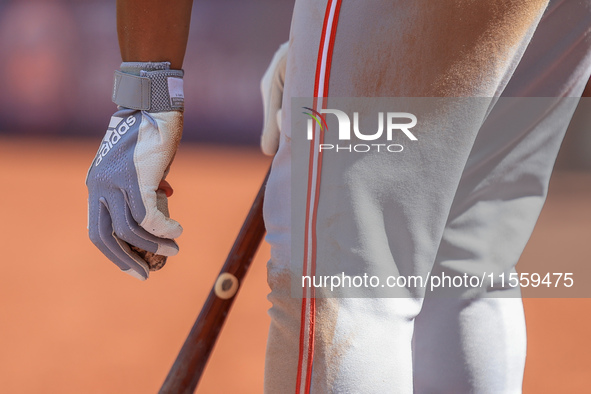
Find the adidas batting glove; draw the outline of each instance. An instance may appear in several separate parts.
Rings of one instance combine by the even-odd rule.
[[[165,179],[181,138],[183,123],[183,70],[169,70],[170,63],[122,63],[121,70],[115,73],[113,100],[118,106],[118,111],[112,116],[105,136],[87,174],[86,183],[88,190],[88,227],[90,239],[102,253],[126,273],[143,280],[148,278],[150,270],[159,269],[165,262],[165,256],[172,256],[178,253],[178,246],[173,239],[181,235],[182,229],[179,223],[169,218],[167,196],[171,190]]]

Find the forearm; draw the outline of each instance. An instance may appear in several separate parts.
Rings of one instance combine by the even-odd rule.
[[[172,69],[181,69],[186,49],[189,31],[192,4],[194,0],[175,0],[171,1],[159,0],[117,0],[117,28],[122,60],[126,62],[150,61],[154,62],[169,61]]]

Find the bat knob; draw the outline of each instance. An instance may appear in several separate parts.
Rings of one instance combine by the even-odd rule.
[[[222,299],[229,299],[233,297],[236,293],[239,286],[239,282],[237,278],[232,274],[228,272],[223,272],[225,273],[220,274],[215,284],[214,289],[216,296]]]

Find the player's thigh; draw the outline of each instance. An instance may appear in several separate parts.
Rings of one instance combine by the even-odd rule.
[[[368,1],[367,0],[343,1],[340,9],[331,68],[330,95],[350,97],[365,96],[429,97],[450,96],[490,96],[495,94],[512,71],[547,4],[547,0],[518,1],[508,0],[474,1],[448,0],[439,1],[423,0]],[[325,1],[301,0],[296,2],[292,27],[292,44],[298,54],[311,52],[315,57],[320,38]],[[306,64],[298,63],[298,71],[312,77],[315,64],[311,61]],[[303,55],[298,55],[295,61],[301,60]],[[308,84],[304,89],[312,89]]]
[[[415,381],[418,392],[431,392],[437,389],[456,392],[482,392],[495,388],[499,392],[520,392],[525,354],[525,328],[519,289],[501,285],[490,286],[490,279],[504,273],[512,272],[529,238],[545,200],[552,168],[564,134],[586,82],[591,74],[591,40],[587,34],[591,25],[591,1],[574,2],[566,0],[556,0],[551,2],[504,93],[491,112],[476,139],[460,181],[438,251],[432,276],[471,276],[488,278],[480,290],[466,289],[456,292],[459,298],[448,297],[449,289],[438,288],[428,293],[415,324]]]
[[[484,2],[466,2],[348,1],[342,3],[336,31],[328,91],[329,96],[359,97],[368,96],[418,96],[493,95],[500,89],[520,55],[545,5],[545,1],[519,2],[500,1]],[[326,156],[323,171],[335,171],[335,177],[322,175],[318,217],[321,224],[329,224],[330,210],[335,207],[345,212],[353,205],[363,208],[364,204],[354,204],[346,198],[361,190],[375,194],[367,199],[382,205],[381,196],[387,195],[388,207],[376,207],[375,211],[385,213],[384,222],[389,223],[375,239],[387,239],[381,250],[392,251],[391,260],[406,266],[426,268],[433,259],[457,185],[474,137],[484,117],[484,111],[475,111],[475,119],[465,122],[465,127],[454,134],[435,133],[425,140],[419,152],[409,154],[396,163],[380,160],[369,160],[365,165],[383,173],[384,177],[367,178],[365,171],[348,173],[346,183],[341,169]],[[266,218],[273,257],[269,266],[272,307],[271,311],[273,336],[269,343],[268,354],[290,361],[285,365],[294,380],[300,329],[298,302],[292,300],[285,306],[279,298],[291,281],[278,280],[292,271],[291,247],[304,247],[291,242],[290,232],[304,233],[302,228],[293,228],[291,182],[291,138],[294,133],[292,118],[300,114],[291,108],[291,97],[313,97],[319,49],[327,1],[300,0],[295,5],[287,67],[281,142],[267,190]],[[317,228],[317,233],[333,237],[338,245],[349,245],[347,258],[332,256],[330,261],[349,261],[352,249],[367,232],[364,226],[348,222],[334,226],[352,231],[326,231]],[[347,375],[339,372],[339,361],[345,359],[343,354],[336,352],[329,366],[341,380],[335,383],[345,388]],[[338,315],[356,319],[361,311],[337,300]],[[316,316],[318,326],[337,324],[329,321],[331,314]],[[331,344],[318,335],[318,349],[330,349]],[[320,376],[321,371],[315,371],[314,378],[329,382],[328,376]],[[339,183],[336,188],[326,187],[331,179]],[[353,338],[353,332],[340,331],[343,337]],[[333,216],[354,221],[356,216]],[[367,337],[371,337],[372,327],[365,326]],[[399,348],[408,356],[409,346]],[[373,251],[356,249],[367,256]],[[409,325],[414,316],[404,316]],[[354,354],[348,353],[349,360],[356,359]],[[367,185],[373,178],[376,184]],[[430,229],[427,238],[424,229]],[[361,247],[374,248],[368,244]],[[410,357],[401,357],[409,362]],[[289,346],[281,347],[287,341]]]

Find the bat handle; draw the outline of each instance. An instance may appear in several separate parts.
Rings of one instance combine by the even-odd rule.
[[[193,393],[199,381],[240,286],[248,270],[265,232],[262,210],[266,183],[269,175],[270,169],[267,174],[229,254],[203,307],[163,384],[158,394],[189,394]]]

